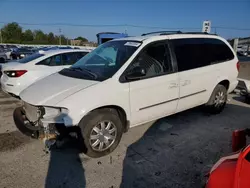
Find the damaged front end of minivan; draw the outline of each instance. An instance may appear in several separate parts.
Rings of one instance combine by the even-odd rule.
[[[65,124],[70,124],[70,120],[68,117],[68,111],[66,108],[58,107],[39,106],[35,106],[25,102],[24,101],[22,106],[15,109],[13,114],[13,118],[16,126],[20,132],[21,132],[27,136],[37,139],[41,139],[42,140],[49,146],[54,144],[58,136],[64,134],[65,126]]]

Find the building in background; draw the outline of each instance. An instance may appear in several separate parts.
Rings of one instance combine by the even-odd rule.
[[[81,40],[77,40],[74,39],[70,40],[70,44],[73,46],[81,46],[82,41]]]
[[[102,33],[98,33],[97,36],[97,41],[98,45],[99,45],[110,40],[116,39],[117,38],[121,38],[128,37],[128,34],[124,33],[120,33],[108,32],[100,32]]]
[[[88,41],[86,41],[72,39],[71,41],[70,39],[70,41],[71,46],[83,46],[96,47],[97,45],[97,43]]]

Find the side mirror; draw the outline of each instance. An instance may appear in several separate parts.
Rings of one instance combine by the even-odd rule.
[[[126,76],[125,76],[127,80],[137,80],[145,76],[146,74],[146,73],[145,69],[139,66],[134,68],[129,72],[128,72]]]

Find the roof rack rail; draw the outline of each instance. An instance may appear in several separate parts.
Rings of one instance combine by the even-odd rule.
[[[167,34],[180,34],[183,32],[179,31],[157,31],[155,32],[145,33],[140,36],[144,36],[154,34],[166,35]]]
[[[140,36],[144,36],[153,34],[166,35],[181,34],[199,34],[214,35],[218,35],[216,34],[204,32],[189,32],[175,31],[155,31],[157,32],[152,32],[143,34]]]
[[[212,35],[216,35],[218,34],[204,32],[182,32],[182,34],[203,34]]]

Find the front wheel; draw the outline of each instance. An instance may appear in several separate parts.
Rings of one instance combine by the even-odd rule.
[[[250,95],[248,93],[245,97],[245,100],[247,104],[250,104]]]
[[[227,100],[227,88],[226,90],[225,86],[218,84],[215,88],[207,104],[205,105],[208,111],[213,114],[217,114],[223,111],[225,107]]]
[[[82,119],[79,125],[80,127],[83,140],[82,140],[86,149],[86,150],[85,154],[91,157],[96,158],[101,157],[107,155],[113,151],[118,145],[121,139],[123,132],[123,126],[118,114],[116,110],[107,108],[103,109],[95,110]]]

